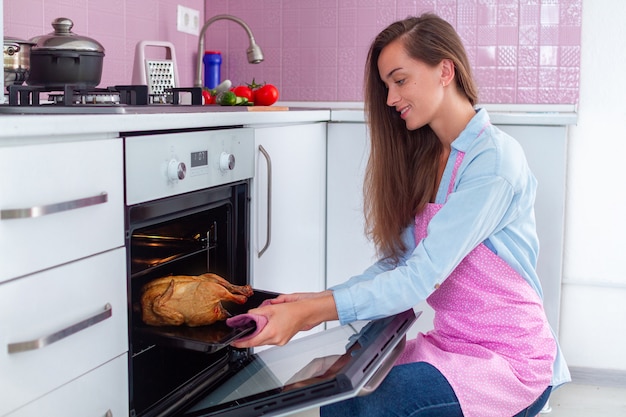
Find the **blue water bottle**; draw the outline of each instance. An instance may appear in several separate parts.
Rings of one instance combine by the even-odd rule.
[[[222,59],[220,51],[206,51],[203,57],[204,69],[204,86],[210,89],[217,87],[221,81],[221,76],[220,71]]]

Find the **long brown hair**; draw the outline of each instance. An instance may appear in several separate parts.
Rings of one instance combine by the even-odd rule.
[[[448,22],[433,14],[428,13],[417,17],[411,17],[391,24],[376,37],[369,50],[365,72],[365,109],[371,142],[371,146],[364,185],[366,232],[373,241],[380,256],[397,262],[401,254],[406,250],[401,238],[402,232],[409,224],[417,213],[421,212],[435,191],[439,157],[442,151],[442,144],[428,125],[410,132],[396,110],[386,104],[387,90],[378,73],[378,59],[383,48],[396,39],[401,39],[409,56],[435,67],[444,59],[449,59],[454,63],[456,86],[474,106],[477,100],[477,89],[471,75],[471,69],[463,44],[455,30]]]

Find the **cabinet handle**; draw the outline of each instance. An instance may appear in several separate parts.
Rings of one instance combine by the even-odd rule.
[[[259,150],[265,158],[267,162],[268,179],[267,180],[267,191],[268,195],[267,202],[267,235],[266,242],[263,248],[258,252],[258,259],[263,255],[270,245],[271,241],[271,217],[272,195],[271,196],[272,188],[272,167],[270,155],[267,152],[262,145],[259,145]]]
[[[69,336],[94,325],[107,319],[112,316],[112,307],[108,302],[104,307],[104,311],[100,312],[95,315],[54,333],[33,340],[8,344],[8,353],[14,353],[40,349]]]
[[[5,209],[0,211],[0,219],[32,218],[46,215],[94,205],[106,203],[108,200],[108,193],[104,192],[95,196],[69,201],[39,206],[34,206],[29,208],[13,209]]]

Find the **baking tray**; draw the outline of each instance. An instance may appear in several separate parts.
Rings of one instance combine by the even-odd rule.
[[[134,330],[144,341],[166,347],[177,348],[208,353],[213,353],[227,346],[234,341],[251,333],[257,328],[253,323],[248,327],[233,329],[221,321],[210,325],[194,327],[182,326],[149,326],[143,323],[136,324]],[[264,300],[277,297],[277,293],[253,289],[254,293],[245,304],[239,304],[228,302],[223,303],[226,310],[232,315],[242,314],[260,305]]]

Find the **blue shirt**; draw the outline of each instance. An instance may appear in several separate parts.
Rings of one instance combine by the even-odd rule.
[[[503,259],[523,277],[543,299],[541,287],[536,271],[539,243],[536,231],[534,205],[537,182],[528,165],[523,150],[517,141],[490,123],[487,111],[481,108],[451,145],[451,150],[434,203],[444,204],[428,225],[428,235],[416,246],[413,224],[408,225],[403,234],[403,240],[407,249],[396,266],[385,260],[377,262],[360,275],[332,288],[340,322],[344,324],[357,320],[368,320],[387,316],[407,310],[426,299],[450,274],[468,253],[482,243]],[[555,372],[555,384],[569,381],[569,374],[558,350]],[[448,194],[454,163],[459,152],[464,152],[465,156],[456,176],[452,192]]]

